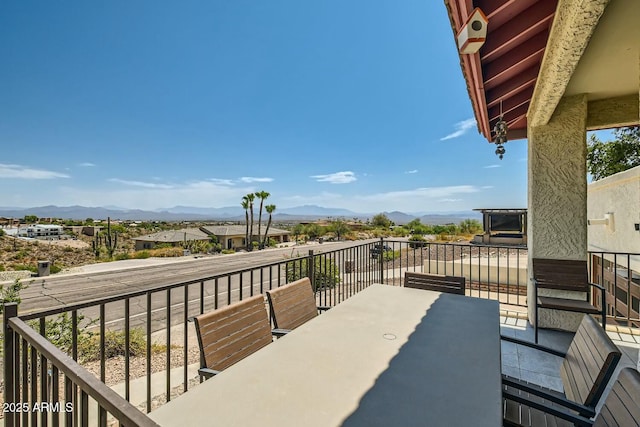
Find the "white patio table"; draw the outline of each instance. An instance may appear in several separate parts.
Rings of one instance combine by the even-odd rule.
[[[502,426],[501,405],[501,369],[498,302],[436,292],[374,284],[268,346],[149,414],[151,418],[163,426],[187,427],[192,426],[368,426],[457,426]]]

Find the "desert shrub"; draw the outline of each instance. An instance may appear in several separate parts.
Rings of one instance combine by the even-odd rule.
[[[114,260],[126,260],[130,259],[130,255],[127,253],[119,253],[114,256]]]
[[[48,340],[58,348],[71,355],[73,339],[72,328],[73,323],[72,318],[69,313],[65,312],[52,319],[45,319],[45,335]],[[84,316],[78,314],[77,321],[78,325],[77,330],[77,336],[78,348],[84,342],[89,340],[93,335],[87,328],[96,322],[84,322]],[[39,330],[39,323],[36,319],[29,322],[34,329]],[[80,349],[79,354],[80,357]]]
[[[332,288],[340,283],[340,272],[334,261],[322,256],[315,256],[313,263],[313,277],[311,278],[316,291],[323,288]],[[286,271],[287,281],[290,282],[309,276],[308,261],[308,257],[286,263]]]
[[[143,258],[154,257],[178,257],[183,256],[184,253],[182,248],[178,247],[167,247],[169,248],[152,249],[152,250],[136,252],[136,259],[138,254],[147,252],[145,253],[149,254]]]
[[[11,267],[14,271],[30,271],[34,273],[37,273],[37,268],[35,265],[19,264],[12,264]]]
[[[383,251],[383,260],[386,261],[391,261],[400,257],[401,255],[401,251],[399,250],[390,250],[388,251]]]
[[[236,252],[234,249],[224,249],[220,251],[222,252],[220,253],[225,254],[232,254]]]
[[[18,260],[23,259],[29,257],[29,252],[25,250],[21,250],[12,255],[14,260]]]
[[[62,271],[62,267],[56,264],[51,263],[50,266],[50,273],[53,274],[60,273],[58,272]]]
[[[418,248],[427,246],[427,242],[425,238],[421,235],[417,235],[415,234],[409,237],[409,246],[412,248]]]
[[[78,340],[78,356],[81,361],[86,362],[97,360],[100,358],[100,334],[96,333],[92,333],[88,339]],[[104,353],[106,358],[121,356],[125,354],[125,331],[105,331],[105,338]],[[131,357],[144,355],[146,350],[146,341],[144,331],[138,328],[129,330],[129,353]]]
[[[150,257],[151,255],[149,251],[143,250],[144,251],[139,251],[134,253],[133,256],[134,259],[145,259]]]
[[[4,304],[14,302],[19,305],[21,303],[20,292],[24,289],[28,288],[29,284],[24,283],[18,279],[14,280],[13,284],[7,286],[3,285],[0,285],[0,314],[2,314],[4,309]]]

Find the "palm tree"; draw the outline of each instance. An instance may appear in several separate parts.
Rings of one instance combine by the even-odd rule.
[[[262,245],[262,247],[265,247],[267,242],[268,236],[268,231],[272,221],[272,214],[276,209],[276,205],[270,204],[271,205],[266,205],[265,208],[266,211],[269,215],[268,222],[266,228],[264,237]]]
[[[269,193],[265,191],[258,191],[260,192],[255,192],[255,196],[259,198],[260,200],[259,214],[258,231],[258,238],[260,241],[261,231],[261,219],[263,210],[263,206],[264,200],[270,196],[270,193]]]
[[[246,229],[245,238],[245,242],[248,249],[249,235],[249,215],[248,211],[249,207],[249,200],[247,196],[243,196],[241,204],[243,209],[245,210]]]
[[[253,242],[253,233],[254,219],[253,204],[255,199],[255,195],[254,193],[250,193],[245,196],[248,200],[249,204],[250,219],[249,232],[249,239],[247,243],[247,250],[250,251],[253,249],[252,240]]]

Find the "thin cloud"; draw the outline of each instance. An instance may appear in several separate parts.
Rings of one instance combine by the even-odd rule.
[[[473,118],[469,118],[471,119],[464,120],[455,124],[455,131],[451,133],[440,139],[442,141],[457,138],[467,133],[471,129],[476,126],[476,120]]]
[[[94,163],[88,162],[78,163],[79,168],[80,167],[95,167],[96,165]]]
[[[418,173],[418,170],[414,169],[414,170],[405,171],[405,174],[413,174]]]
[[[232,180],[228,179],[222,179],[212,178],[207,181],[220,185],[231,186],[235,185],[234,184],[234,182]]]
[[[462,185],[458,186],[428,187],[419,188],[411,190],[396,191],[376,194],[362,197],[365,200],[373,200],[389,202],[401,199],[426,198],[447,198],[455,194],[472,193],[480,192],[477,187],[470,185]]]
[[[67,174],[52,171],[32,168],[24,166],[11,164],[0,164],[0,178],[27,179],[35,179],[39,180],[46,179],[69,178],[71,177]]]
[[[245,183],[264,182],[272,182],[274,178],[264,177],[241,177],[240,180],[241,181]]]
[[[342,171],[344,172],[339,172],[331,174],[321,175],[315,175],[310,177],[315,179],[319,182],[328,182],[332,184],[346,184],[357,180],[354,172],[348,171]]]
[[[107,181],[117,183],[129,186],[156,189],[173,189],[174,187],[173,185],[157,183],[152,183],[139,181],[125,180],[116,178],[112,178]]]
[[[439,202],[458,202],[464,200],[462,199],[447,198],[443,199],[440,199]]]
[[[495,186],[491,186],[487,185],[488,186],[483,186],[480,188],[485,189],[493,189],[494,187]]]
[[[498,164],[491,164],[493,165],[484,166],[483,168],[487,169],[494,168],[499,168],[502,166]]]

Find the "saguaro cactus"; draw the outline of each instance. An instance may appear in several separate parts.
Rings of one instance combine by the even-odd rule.
[[[118,237],[117,232],[112,233],[110,225],[110,217],[108,217],[107,224],[107,231],[105,237],[105,244],[109,259],[112,258],[117,246]]]

